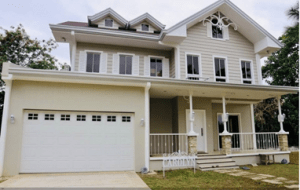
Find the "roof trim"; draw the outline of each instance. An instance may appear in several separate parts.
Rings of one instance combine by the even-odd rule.
[[[134,19],[130,21],[129,22],[130,25],[133,26],[134,26],[145,20],[147,20],[147,21],[161,30],[165,28],[166,25],[163,24],[156,19],[148,13],[145,13],[141,15]]]
[[[124,26],[128,23],[128,21],[112,9],[110,8],[109,8],[105,9],[105,10],[98,13],[92,16],[88,16],[88,20],[90,20],[92,22],[96,22],[98,20],[103,18],[107,16],[111,16]]]
[[[174,25],[168,29],[163,32],[166,33],[166,34],[171,32],[182,26],[187,24],[195,20],[200,17],[224,4],[228,5],[230,7],[235,10],[238,14],[250,23],[265,35],[267,36],[277,44],[281,47],[283,47],[283,44],[279,42],[276,38],[267,31],[256,22],[244,12],[230,1],[231,0],[220,0],[212,4],[198,12],[185,19],[178,23]]]

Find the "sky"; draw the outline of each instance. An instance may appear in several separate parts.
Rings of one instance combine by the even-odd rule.
[[[12,26],[16,26],[21,23],[29,36],[40,40],[54,38],[50,29],[49,24],[55,24],[67,21],[72,21],[87,22],[87,17],[95,14],[109,7],[113,9],[127,20],[131,20],[146,12],[152,15],[162,23],[166,25],[166,29],[217,1],[215,0],[127,0],[46,0],[2,0],[0,8],[0,28],[8,29]],[[230,0],[274,36],[277,38],[282,35],[286,27],[292,25],[293,21],[286,16],[287,10],[296,4],[298,0]],[[70,63],[69,45],[65,43],[59,43],[59,47],[51,53],[62,63]]]

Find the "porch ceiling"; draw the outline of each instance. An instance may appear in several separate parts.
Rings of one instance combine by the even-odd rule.
[[[241,85],[229,84],[219,85],[221,84],[215,85],[190,85],[186,84],[182,85],[162,84],[158,84],[152,83],[150,90],[150,98],[173,98],[177,96],[189,96],[189,93],[192,89],[194,97],[213,98],[220,99],[223,95],[227,98],[234,100],[241,101],[258,102],[262,100],[283,95],[291,93],[296,93],[296,89],[289,89],[285,87],[282,88],[277,86],[257,85]]]

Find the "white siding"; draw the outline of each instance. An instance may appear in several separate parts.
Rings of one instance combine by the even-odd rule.
[[[226,56],[228,59],[228,63],[229,83],[241,83],[241,75],[239,59],[246,59],[253,60],[254,75],[256,84],[258,83],[257,76],[257,69],[255,56],[254,52],[254,48],[253,44],[249,41],[237,31],[234,31],[232,27],[229,27],[229,40],[219,40],[211,39],[207,34],[207,27],[202,24],[203,23],[199,23],[188,29],[187,34],[187,38],[181,43],[180,48],[180,67],[181,79],[186,79],[186,73],[185,52],[193,52],[201,54],[202,72],[202,77],[210,77],[210,81],[214,81],[213,55],[222,56]]]

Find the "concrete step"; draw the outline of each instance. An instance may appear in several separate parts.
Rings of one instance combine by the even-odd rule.
[[[236,165],[235,161],[228,161],[230,162],[226,162],[220,163],[221,162],[213,163],[206,163],[198,164],[198,167],[201,168],[208,168],[221,167],[236,166]]]
[[[205,163],[215,163],[218,162],[216,163],[220,162],[218,163],[229,162],[233,160],[230,158],[217,158],[215,159],[198,159],[197,162],[198,164]]]
[[[225,155],[210,155],[208,156],[197,156],[196,160],[197,158],[197,160],[204,159],[219,159],[230,158],[232,157],[228,157]]]
[[[198,168],[202,171],[211,171],[215,170],[230,169],[237,169],[240,167],[236,166],[228,166],[230,167],[225,167],[211,168]]]

